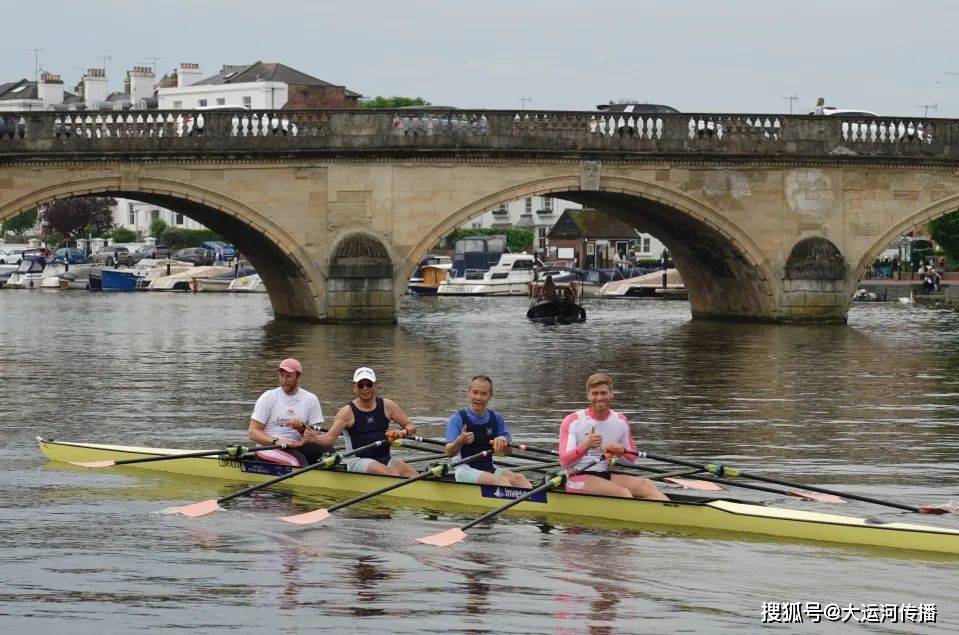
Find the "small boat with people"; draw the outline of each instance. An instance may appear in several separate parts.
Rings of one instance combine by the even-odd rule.
[[[255,484],[241,491],[252,491],[281,481],[296,491],[319,490],[362,494],[349,502],[357,502],[375,494],[434,509],[442,503],[494,510],[466,525],[464,529],[496,513],[510,511],[533,516],[550,516],[644,526],[663,526],[738,533],[775,538],[807,540],[894,549],[902,549],[959,555],[959,528],[877,519],[774,506],[721,494],[687,494],[670,492],[668,501],[564,492],[565,477],[548,469],[550,458],[528,459],[529,464],[517,469],[546,472],[542,484],[531,489],[457,482],[436,462],[415,477],[409,478],[346,471],[334,454],[306,468],[263,459],[264,453],[240,446],[203,451],[60,441],[37,437],[39,449],[50,462],[79,465],[90,469],[111,467]],[[829,493],[918,514],[938,514],[956,511],[946,506],[918,507],[757,475],[715,463],[703,464],[655,454],[640,453],[640,457],[690,468],[683,473],[701,472],[730,478],[708,477],[719,483],[754,480],[805,488],[820,495],[743,484],[739,487],[791,494],[807,501],[831,502]],[[218,510],[217,504],[240,494],[236,492],[218,499],[172,509],[191,517]],[[311,524],[325,509],[282,518],[288,522]],[[516,444],[515,448],[555,456],[556,451]],[[412,438],[417,441],[445,446],[445,440]],[[679,473],[661,469],[656,479]],[[452,543],[419,539],[424,543],[444,546]],[[411,451],[424,450],[410,443]],[[186,511],[201,506],[205,511]],[[633,470],[656,470],[637,466]],[[345,504],[332,505],[330,511]],[[399,442],[406,447],[408,438]]]
[[[542,282],[538,281],[529,283],[529,292],[532,299],[531,304],[527,311],[527,318],[534,321],[549,324],[568,324],[586,321],[586,310],[577,303],[583,287],[571,278],[566,281],[555,282],[552,273],[548,273]]]
[[[528,284],[534,280],[535,256],[524,253],[517,254],[503,253],[496,264],[486,271],[475,269],[466,269],[462,276],[452,276],[452,269],[448,278],[439,285],[436,295],[445,296],[520,296],[528,294]]]

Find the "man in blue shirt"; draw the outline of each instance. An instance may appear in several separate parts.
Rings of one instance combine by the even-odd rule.
[[[486,408],[493,394],[492,380],[488,376],[478,375],[471,380],[467,393],[470,407],[455,413],[448,419],[445,450],[448,456],[468,457],[492,448],[494,453],[501,454],[508,451],[511,436],[501,415]],[[484,457],[467,464],[462,464],[454,470],[456,482],[513,487],[531,488],[531,484],[523,475],[494,466],[492,457]]]

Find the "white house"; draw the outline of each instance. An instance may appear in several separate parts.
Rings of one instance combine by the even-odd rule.
[[[144,236],[148,234],[151,223],[158,219],[163,220],[168,226],[186,229],[206,229],[203,225],[185,216],[181,213],[154,205],[128,199],[117,199],[117,204],[113,211],[114,225],[135,231]]]

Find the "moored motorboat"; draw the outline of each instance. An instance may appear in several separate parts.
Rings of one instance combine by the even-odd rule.
[[[229,291],[237,293],[266,293],[267,290],[259,274],[254,274],[236,278],[229,284]]]
[[[535,257],[526,253],[520,254],[505,253],[500,256],[499,262],[487,271],[473,270],[466,270],[462,277],[448,277],[438,288],[437,295],[466,296],[497,296],[526,295],[528,291],[527,286],[534,278]]]
[[[438,288],[447,277],[447,273],[453,268],[452,259],[448,256],[430,254],[422,259],[413,275],[408,280],[408,292],[415,295],[436,295]]]
[[[953,554],[959,554],[959,529],[910,523],[886,522],[858,517],[776,507],[750,502],[673,494],[670,501],[630,499],[550,491],[510,509],[527,514],[558,515],[641,525],[655,525],[706,529],[776,537]],[[227,460],[222,455],[140,463],[125,468],[252,483],[261,482],[290,471],[291,467],[254,460]],[[444,480],[423,480],[383,495],[423,504],[432,509],[443,503],[494,508],[526,491],[514,488],[456,483],[448,478]],[[38,439],[40,450],[51,461],[96,461],[179,455],[190,451],[180,450],[66,442]],[[364,493],[396,481],[398,477],[314,469],[284,483],[285,487]]]
[[[148,285],[149,291],[165,291],[176,290],[185,291],[194,290],[199,279],[214,277],[233,272],[232,267],[214,266],[201,266],[199,267],[192,267],[173,274],[156,277]]]

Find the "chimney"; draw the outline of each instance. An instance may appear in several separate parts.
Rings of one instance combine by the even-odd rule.
[[[131,102],[137,104],[139,100],[149,98],[154,96],[155,75],[152,68],[144,66],[134,66],[132,70],[128,72],[129,84],[130,82],[129,93]]]
[[[84,100],[87,108],[93,108],[96,103],[106,101],[108,94],[108,87],[105,69],[101,68],[90,68],[82,79]]]
[[[40,75],[40,80],[38,84],[38,97],[42,102],[42,107],[48,109],[53,105],[58,105],[63,103],[64,95],[64,87],[62,79],[60,75],[45,72]]]
[[[180,63],[177,73],[178,81],[178,88],[186,87],[194,84],[201,79],[202,73],[197,63]]]

